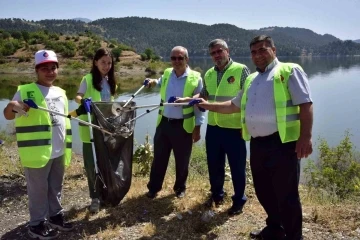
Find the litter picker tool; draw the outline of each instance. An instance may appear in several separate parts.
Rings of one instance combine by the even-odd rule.
[[[97,158],[95,150],[95,146],[93,138],[93,130],[91,126],[89,126],[90,135],[90,139],[91,143],[93,156],[94,162],[95,172],[95,176],[94,189],[96,189],[96,185],[97,179],[101,179],[99,180],[103,183],[103,187],[106,188],[105,182],[104,181],[98,169],[97,162]],[[90,122],[91,124],[91,113],[90,115],[91,109],[91,102],[92,102],[90,98],[86,98],[84,99],[83,100],[83,105],[87,114],[89,124]]]
[[[158,105],[158,107],[165,106],[183,106],[190,105],[186,102],[187,103],[174,103],[164,102],[166,103],[154,104],[146,105],[142,105],[138,106],[130,107],[123,108],[123,111],[131,111],[136,109],[145,108],[157,107]]]
[[[185,103],[174,103],[174,102],[176,99],[176,97],[170,97],[168,102],[166,103],[162,103],[153,105],[149,105],[145,106],[144,107],[153,107],[152,109],[145,110],[147,111],[134,118],[130,120],[123,124],[124,126],[149,113],[161,107],[162,106],[170,105],[173,106],[195,106],[193,105],[203,102],[199,99],[194,99],[189,102]],[[132,109],[136,109],[136,107],[132,107]],[[143,106],[139,106],[142,107]]]
[[[122,107],[125,108],[140,91],[142,91],[143,88],[148,85],[149,81],[150,80],[145,79],[147,80],[144,80],[143,84],[131,97]]]
[[[159,106],[161,105],[157,105],[156,107],[146,110],[147,111],[134,118],[123,124],[123,126],[125,126],[129,124],[139,118],[161,107]]]
[[[114,134],[106,130],[99,126],[89,123],[78,118],[73,117],[69,115],[67,115],[51,110],[41,107],[37,106],[37,105],[33,100],[29,99],[25,99],[23,102],[28,105],[28,106],[32,108],[42,110],[51,113],[68,118],[72,120],[76,120],[76,121],[80,122],[85,125],[90,126],[93,128],[95,128],[107,134],[112,135]]]

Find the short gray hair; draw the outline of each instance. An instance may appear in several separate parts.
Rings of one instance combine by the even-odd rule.
[[[217,45],[221,45],[223,48],[228,49],[228,46],[226,42],[222,39],[215,39],[211,41],[208,46],[209,50],[216,46]]]
[[[171,54],[173,51],[183,51],[185,55],[186,58],[188,59],[189,58],[188,51],[185,47],[180,46],[176,46],[171,50]]]

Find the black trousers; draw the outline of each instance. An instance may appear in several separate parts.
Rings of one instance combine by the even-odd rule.
[[[296,142],[282,143],[278,133],[263,137],[251,138],[250,147],[250,162],[256,194],[259,201],[265,210],[268,216],[266,221],[267,227],[275,230],[284,229],[286,235],[286,239],[291,240],[297,240],[302,238],[302,211],[298,189],[300,172],[300,161],[295,152]]]
[[[187,181],[189,163],[192,149],[192,133],[187,133],[183,127],[183,120],[173,120],[163,117],[156,130],[154,138],[154,157],[151,168],[150,176],[150,180],[147,186],[150,192],[156,193],[161,190],[168,164],[171,152],[173,150],[175,159],[176,171],[176,180],[173,188],[175,192],[186,190],[186,179]]]

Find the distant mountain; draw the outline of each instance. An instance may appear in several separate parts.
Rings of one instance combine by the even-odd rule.
[[[91,20],[87,18],[74,18],[71,20],[81,21],[87,23],[91,22],[93,20]]]
[[[230,49],[231,56],[250,56],[249,43],[254,36],[261,34],[265,34],[269,35],[274,39],[277,49],[277,55],[281,56],[320,55],[349,55],[360,54],[360,46],[352,42],[343,41],[329,34],[318,34],[309,29],[286,27],[268,27],[257,30],[248,30],[229,24],[219,24],[209,25],[180,21],[139,17],[127,17],[123,18],[106,18],[93,21],[86,23],[75,20],[52,20],[28,21],[21,19],[0,19],[0,29],[11,32],[24,30],[29,31],[41,31],[45,29],[50,32],[65,34],[77,34],[83,32],[91,32],[109,40],[114,39],[120,42],[135,48],[138,53],[142,52],[147,48],[152,48],[159,56],[168,56],[173,47],[179,45],[185,46],[188,50],[190,56],[208,56],[208,51],[207,46],[210,41],[216,38],[221,38],[227,41]]]
[[[286,36],[302,42],[310,44],[319,46],[327,44],[331,42],[337,41],[341,40],[340,39],[333,36],[334,35],[326,34],[322,35],[316,33],[311,30],[302,28],[282,27],[268,27],[266,28],[262,28],[257,31],[260,34],[266,34],[276,38],[276,36]]]
[[[360,43],[360,39],[356,39],[358,40],[352,40],[355,41],[353,42]]]

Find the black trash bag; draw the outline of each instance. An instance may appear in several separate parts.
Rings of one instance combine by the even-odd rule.
[[[96,191],[99,191],[100,197],[104,204],[115,206],[119,204],[129,190],[131,184],[132,170],[133,148],[135,121],[125,126],[123,124],[136,117],[136,111],[122,111],[123,102],[92,102],[93,124],[97,125],[110,132],[115,134],[111,136],[96,129],[93,129],[93,136],[98,166],[99,176],[96,180]],[[135,102],[131,102],[127,107],[132,107],[136,105]]]

